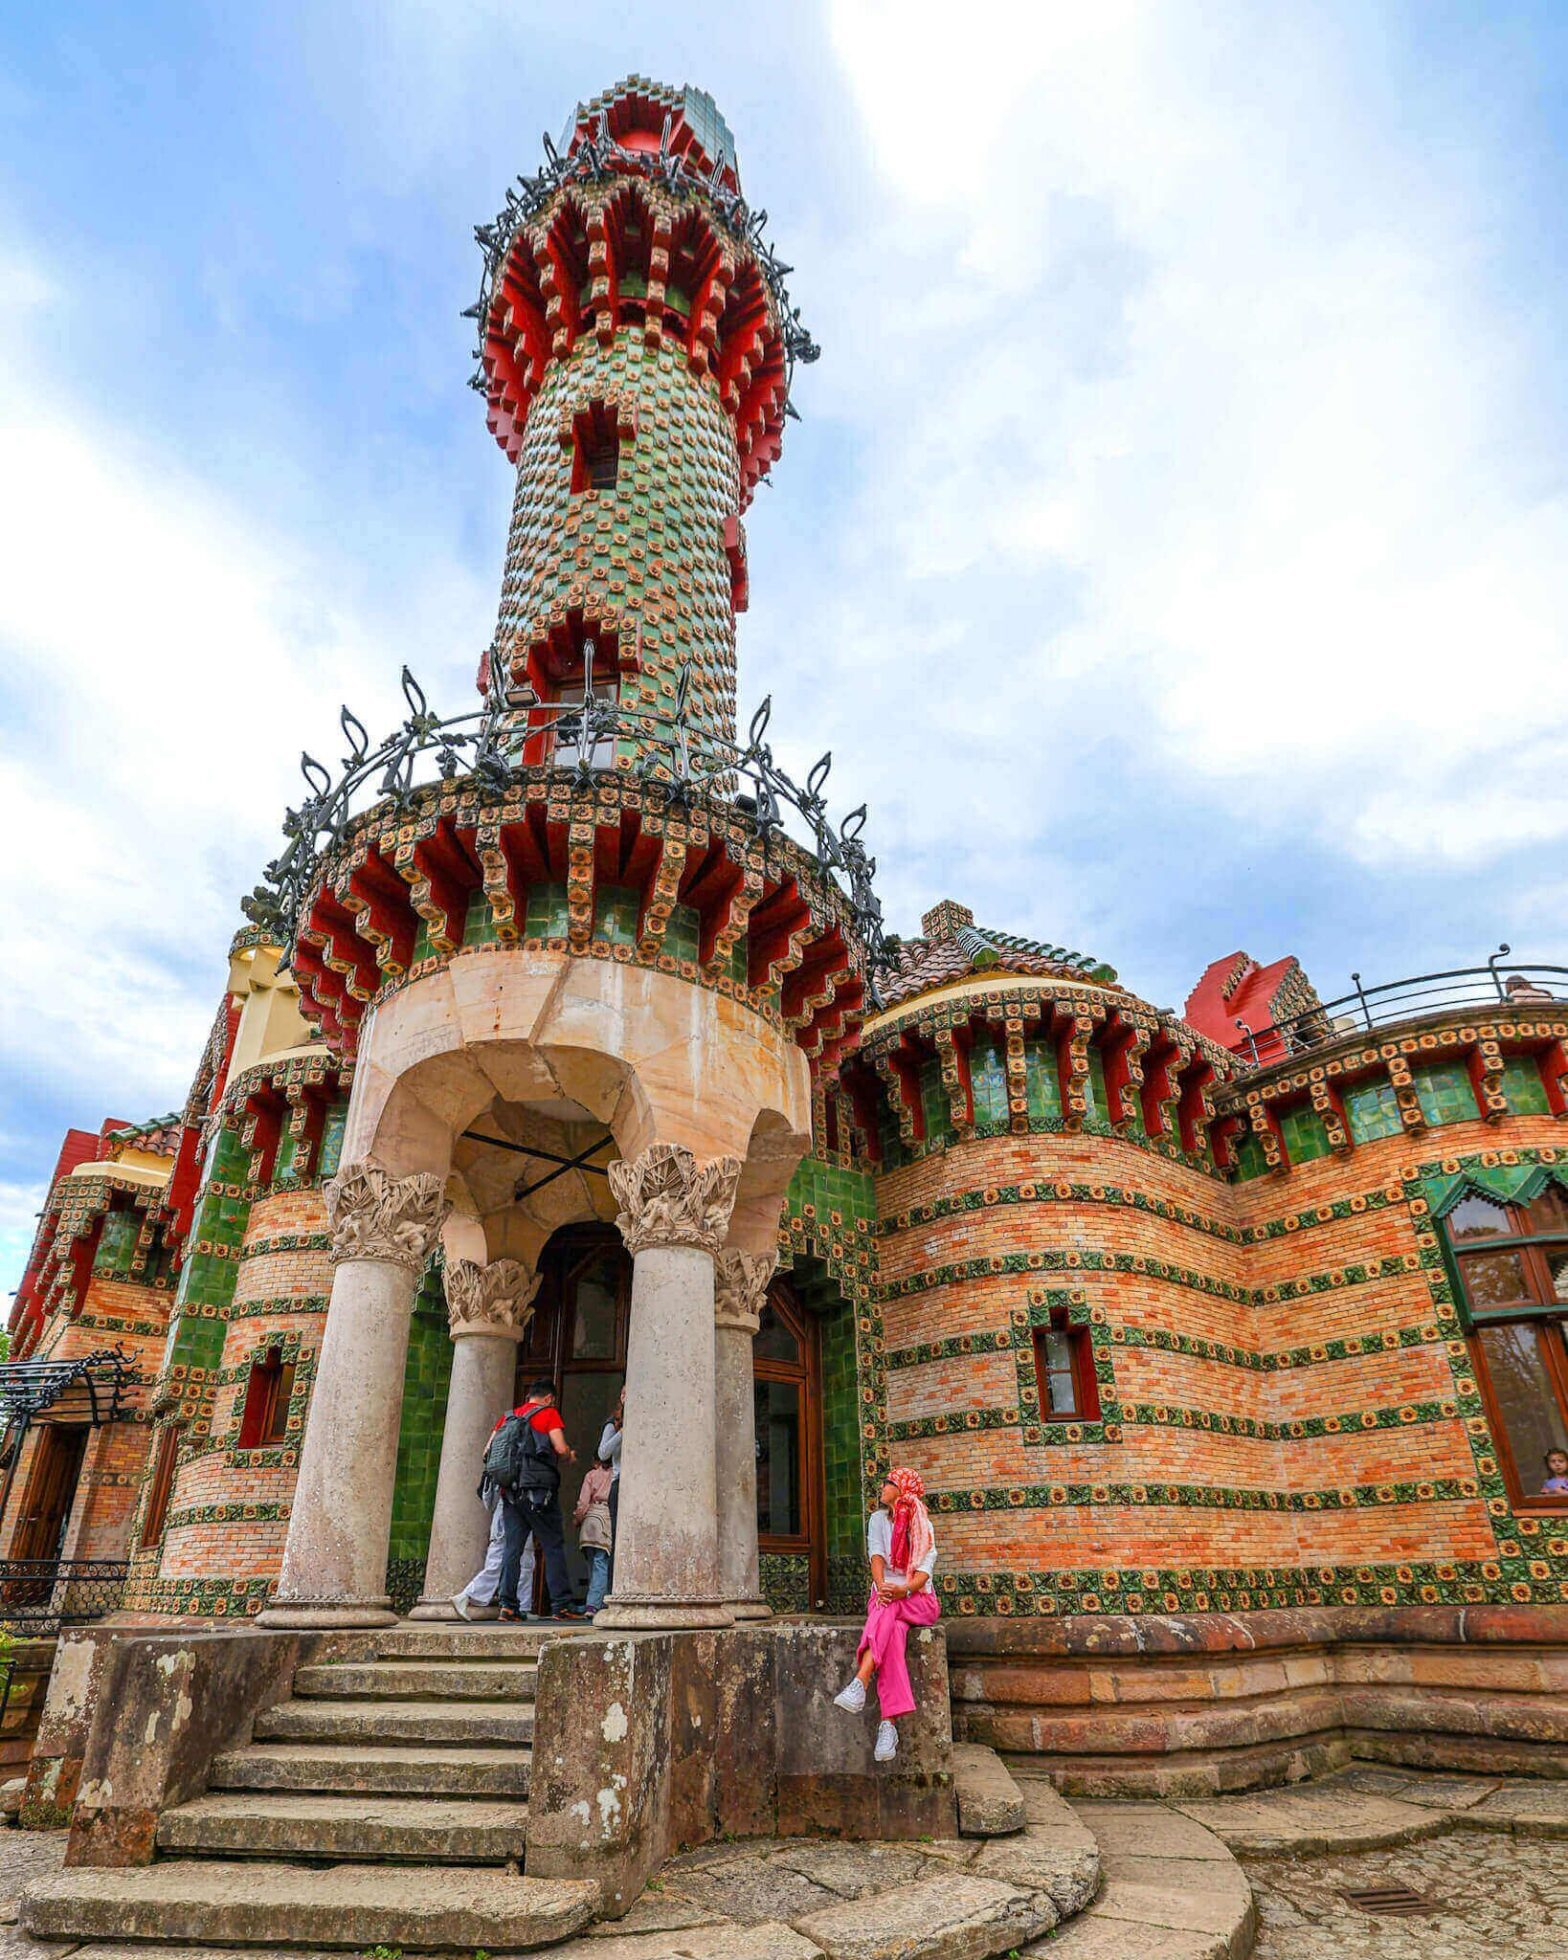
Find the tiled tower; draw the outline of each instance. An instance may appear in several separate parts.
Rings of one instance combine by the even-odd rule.
[[[682,668],[690,667],[687,718],[699,728],[734,737],[736,615],[748,596],[742,513],[780,448],[791,359],[815,354],[789,311],[777,267],[741,197],[733,137],[709,96],[694,88],[669,89],[632,77],[580,107],[547,165],[479,236],[487,254],[475,385],[486,395],[489,426],[518,473],[497,630],[480,672],[532,734],[526,760],[543,760],[549,703],[583,699],[585,641],[593,644],[593,693],[616,698],[623,712],[666,717],[675,709]],[[635,730],[622,726],[615,762],[631,767]]]

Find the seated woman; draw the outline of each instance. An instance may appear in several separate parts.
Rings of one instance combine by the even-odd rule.
[[[877,1762],[890,1761],[897,1753],[896,1721],[916,1708],[906,1661],[908,1628],[933,1625],[941,1613],[931,1581],[937,1554],[934,1530],[924,1502],[924,1484],[917,1472],[906,1468],[892,1470],[869,1521],[867,1537],[873,1587],[858,1651],[856,1675],[835,1698],[835,1704],[856,1715],[864,1710],[870,1681],[876,1675],[881,1716],[874,1756]]]

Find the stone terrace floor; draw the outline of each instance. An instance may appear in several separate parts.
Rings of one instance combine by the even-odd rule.
[[[1017,1950],[1051,1960],[1248,1960],[1415,1960],[1564,1960],[1568,1953],[1568,1784],[1429,1774],[1359,1766],[1313,1784],[1234,1798],[1063,1804],[1042,1786],[1025,1787],[1032,1818],[1053,1819],[1054,1835],[1088,1825],[1104,1862],[1103,1888],[1087,1912]],[[949,1859],[956,1891],[986,1854],[964,1845],[866,1849],[796,1844],[717,1847],[670,1867],[619,1928],[608,1926],[553,1953],[611,1960],[657,1960],[669,1954],[796,1960],[814,1946],[775,1921],[776,1940],[754,1922],[788,1903],[779,1887],[822,1889],[822,1910],[837,1909],[826,1888],[871,1907],[866,1886],[904,1891]],[[59,1865],[65,1836],[0,1829],[0,1960],[49,1960],[74,1952],[83,1960],[135,1960],[127,1948],[81,1948],[30,1939],[16,1923],[17,1895],[30,1879]],[[1396,1885],[1408,1886],[1435,1909],[1422,1917],[1373,1917],[1347,1901],[1346,1891]],[[1222,1847],[1228,1847],[1251,1885],[1255,1915],[1229,1897],[1241,1876]],[[146,1946],[146,1960],[175,1953]],[[891,1951],[872,1940],[867,1953]]]

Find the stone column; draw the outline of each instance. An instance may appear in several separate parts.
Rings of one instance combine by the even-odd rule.
[[[728,1248],[719,1253],[716,1265],[716,1349],[717,1483],[720,1581],[725,1601],[736,1621],[768,1618],[771,1612],[761,1592],[758,1554],[753,1343],[776,1258]]]
[[[733,1624],[720,1579],[716,1492],[715,1257],[727,1227],[740,1171],[739,1160],[725,1157],[702,1165],[682,1146],[656,1143],[636,1159],[609,1165],[610,1184],[620,1209],[617,1222],[634,1262],[614,1590],[595,1622],[608,1627],[712,1627]]]
[[[386,1570],[410,1318],[417,1284],[447,1213],[440,1177],[423,1173],[396,1180],[375,1159],[367,1158],[342,1169],[325,1187],[335,1273],[302,1451],[276,1603],[260,1616],[260,1624],[295,1628],[379,1626],[395,1620],[386,1591]]]
[[[539,1279],[508,1258],[482,1266],[466,1259],[449,1259],[445,1271],[445,1289],[454,1351],[423,1594],[411,1618],[441,1620],[458,1619],[452,1600],[484,1562],[491,1518],[477,1493],[484,1452],[497,1419],[512,1405],[516,1365],[516,1346],[531,1322]]]

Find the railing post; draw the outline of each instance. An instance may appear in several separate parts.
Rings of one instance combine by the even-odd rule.
[[[1493,983],[1500,1003],[1506,1002],[1506,995],[1504,987],[1497,973],[1497,962],[1509,956],[1512,948],[1506,943],[1501,943],[1496,953],[1489,957],[1487,964],[1491,972]]]
[[[1352,978],[1361,1007],[1364,1021],[1367,1029],[1371,1030],[1374,1025],[1366,995],[1362,988],[1360,972],[1353,972]]]

